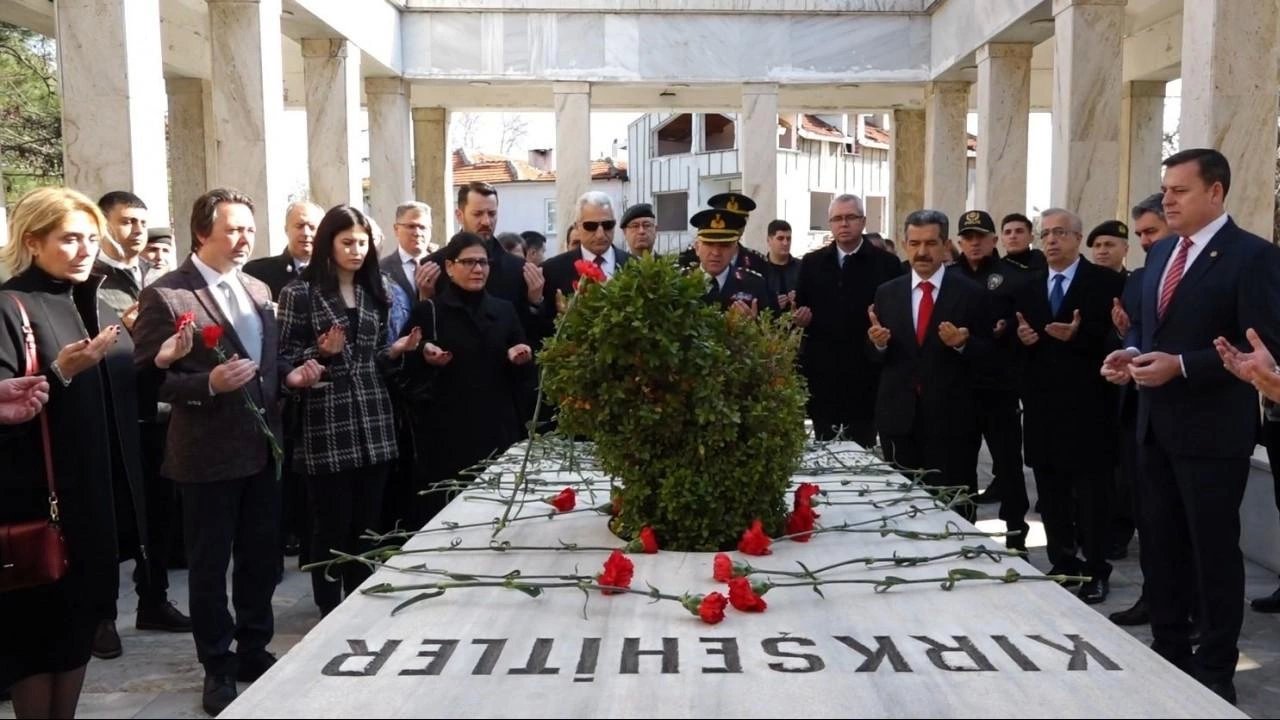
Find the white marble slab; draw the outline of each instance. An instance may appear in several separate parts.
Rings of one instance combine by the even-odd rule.
[[[825,599],[804,588],[772,590],[765,614],[748,614],[729,609],[720,625],[706,625],[671,601],[653,602],[639,595],[585,597],[575,589],[549,591],[536,599],[506,589],[453,590],[391,616],[391,609],[407,597],[350,597],[224,713],[225,717],[668,717],[924,716],[969,717],[1047,716],[1244,717],[1054,583],[1027,581],[1007,584],[975,580],[944,593],[935,583],[897,587],[879,594],[868,585],[825,586]],[[825,533],[806,544],[778,541],[771,556],[749,559],[755,566],[787,570],[801,560],[811,567],[856,557],[937,554],[997,539],[914,540],[877,534]],[[605,550],[577,552],[534,550],[454,552],[397,557],[402,567],[417,562],[465,573],[596,573],[608,554]],[[614,547],[623,544],[609,533],[603,516],[586,511],[545,519],[547,505],[529,506],[498,538],[517,546],[575,544]],[[712,553],[663,552],[635,556],[634,588],[652,584],[667,593],[726,591],[711,578]],[[1022,560],[976,559],[906,567],[852,565],[832,573],[832,578],[936,577],[958,567],[1039,574]],[[502,505],[483,501],[484,492],[470,491],[452,503],[428,528],[448,523],[486,523],[501,514]],[[491,540],[489,527],[419,534],[408,548],[485,546]],[[906,504],[880,510],[865,505],[819,506],[822,525],[869,522],[906,508]],[[890,528],[926,531],[971,527],[946,510],[888,520]],[[825,476],[819,478],[834,500],[860,500],[849,488],[884,488],[884,476]],[[419,583],[429,578],[382,570],[369,583]],[[608,484],[597,481],[595,499],[581,495],[579,507],[605,504]],[[549,497],[573,476],[544,477],[549,482],[536,494]]]

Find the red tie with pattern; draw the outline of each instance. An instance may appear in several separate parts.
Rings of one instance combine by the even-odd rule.
[[[1160,294],[1157,307],[1158,319],[1163,320],[1169,304],[1184,273],[1188,252],[1192,244],[1191,238],[1183,237],[1181,241],[1177,252],[1170,267]]]
[[[924,342],[930,322],[934,304],[934,300],[932,292],[933,286],[929,281],[923,281],[917,286],[922,290],[922,295],[919,307],[918,316],[916,326],[916,335],[918,345],[922,346]]]

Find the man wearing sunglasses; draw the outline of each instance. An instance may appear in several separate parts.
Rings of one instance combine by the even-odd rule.
[[[607,278],[611,278],[633,255],[612,244],[617,224],[612,200],[607,193],[592,191],[582,195],[576,204],[574,230],[581,243],[579,248],[566,251],[544,261],[542,269],[546,284],[544,300],[542,304],[542,316],[549,325],[559,313],[559,309],[573,292],[573,286],[580,276],[574,264],[581,259],[590,262],[601,268]]]

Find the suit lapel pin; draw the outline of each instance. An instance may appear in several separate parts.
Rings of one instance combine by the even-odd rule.
[[[1218,250],[1214,250],[1210,252],[1210,258],[1214,258],[1218,256]]]

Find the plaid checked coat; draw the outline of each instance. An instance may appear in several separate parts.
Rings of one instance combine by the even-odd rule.
[[[358,283],[354,289],[359,316],[356,328],[349,327],[347,308],[337,292],[324,290],[299,279],[285,286],[280,295],[278,315],[281,337],[280,355],[292,365],[299,365],[313,358],[328,368],[323,380],[330,383],[300,392],[300,421],[295,427],[293,470],[310,475],[329,474],[391,461],[398,457],[392,405],[385,380],[398,371],[402,363],[388,358],[387,312]],[[340,354],[325,358],[318,354],[317,337],[339,323],[346,327],[346,343]]]

